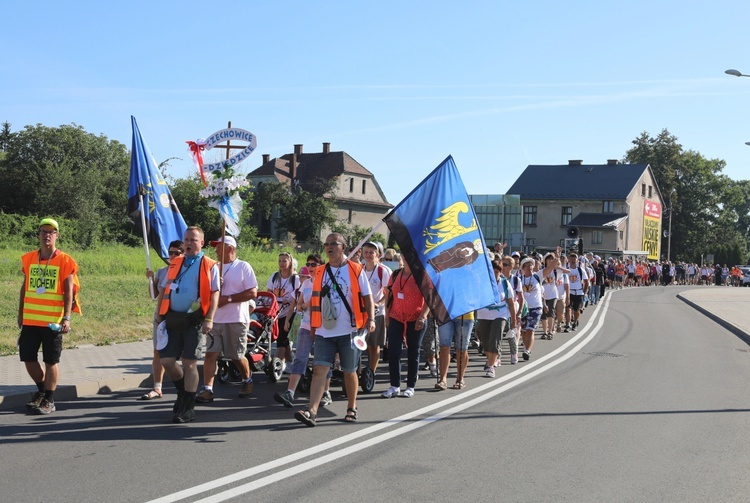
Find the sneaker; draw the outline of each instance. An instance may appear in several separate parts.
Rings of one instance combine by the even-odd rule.
[[[383,392],[381,396],[385,398],[389,398],[396,397],[400,395],[400,389],[399,387],[395,387],[391,386],[387,391]]]
[[[492,378],[496,377],[495,376],[495,371],[494,367],[490,367],[486,370],[485,375],[485,377]]]
[[[430,376],[434,378],[438,377],[437,369],[436,364],[430,364],[429,366]]]
[[[38,409],[44,398],[44,393],[37,391],[33,396],[31,401],[26,403],[26,407],[29,409]]]
[[[195,400],[198,403],[205,403],[212,402],[214,393],[210,390],[204,388],[200,393],[196,395]]]
[[[407,387],[404,392],[403,395],[403,396],[407,398],[411,398],[414,394],[414,388],[411,388]]]
[[[518,357],[517,353],[513,353],[510,357],[510,363],[513,365],[518,363]]]
[[[275,401],[283,405],[287,408],[292,408],[294,401],[294,396],[290,390],[287,390],[283,393],[278,393],[278,392],[273,395]]]
[[[194,399],[188,399],[186,396],[183,401],[183,406],[173,416],[173,423],[181,424],[190,422],[194,421],[196,417],[194,407],[195,403]]]
[[[54,402],[47,399],[43,398],[40,403],[40,404],[35,410],[36,413],[42,415],[47,415],[56,411],[56,408]]]
[[[576,330],[576,325],[574,324],[572,325],[571,326],[570,331],[573,332]]]
[[[546,340],[547,338],[547,334],[546,332],[542,334],[540,338],[542,340]]]
[[[485,363],[483,369],[484,372],[486,372],[491,368],[489,364],[487,363]]]
[[[326,390],[323,395],[320,402],[320,406],[324,406],[324,407],[329,405],[333,402],[331,394],[329,390]]]
[[[568,333],[569,331],[569,326],[567,325],[566,324],[563,330],[564,333]]]
[[[523,351],[522,356],[525,361],[528,361],[530,358],[530,354],[527,350]]]
[[[243,382],[241,389],[239,393],[239,398],[247,398],[251,396],[253,392],[254,388],[254,384],[251,380],[250,382]]]

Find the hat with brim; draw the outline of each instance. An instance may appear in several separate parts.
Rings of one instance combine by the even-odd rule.
[[[51,218],[45,218],[40,221],[39,225],[40,229],[43,226],[48,225],[54,227],[55,230],[59,230],[59,226],[57,221]]]
[[[210,246],[215,247],[220,244],[225,244],[234,247],[235,249],[237,248],[237,244],[235,238],[231,236],[224,236],[223,239],[216,240],[212,241],[209,242]]]
[[[527,263],[531,263],[532,265],[535,263],[535,259],[530,257],[527,257],[521,261],[520,267],[523,268]]]

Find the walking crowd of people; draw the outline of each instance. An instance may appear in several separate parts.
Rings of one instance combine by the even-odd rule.
[[[357,404],[362,354],[367,355],[367,369],[379,385],[388,384],[381,397],[414,397],[421,369],[435,380],[434,391],[465,389],[471,347],[476,347],[484,361],[482,376],[493,379],[506,345],[509,365],[531,360],[536,340],[549,340],[577,330],[583,310],[600,302],[608,289],[665,285],[741,285],[742,270],[729,267],[613,258],[605,260],[594,254],[564,253],[560,247],[545,254],[502,253],[506,245],[498,242],[490,258],[499,293],[499,302],[462,315],[438,327],[408,264],[392,249],[384,250],[380,242],[367,242],[354,254],[342,234],[330,233],[324,243],[324,255],[310,254],[301,270],[292,254],[281,252],[278,258],[279,269],[266,282],[267,293],[281,305],[275,324],[276,359],[288,378],[286,390],[272,395],[275,401],[287,408],[295,408],[301,381],[310,375],[309,402],[292,416],[309,427],[317,425],[319,408],[333,403],[330,387],[334,371],[339,373],[348,403],[343,421],[356,422],[360,416]],[[208,243],[216,252],[217,262],[204,255],[205,235],[200,227],[188,227],[183,240],[169,243],[169,266],[148,274],[156,301],[153,329],[153,389],[140,397],[143,401],[163,398],[163,377],[166,372],[178,392],[172,411],[173,423],[193,422],[196,405],[214,401],[214,382],[220,357],[233,363],[241,380],[238,398],[248,398],[254,393],[253,370],[246,353],[260,286],[252,265],[237,258],[237,241],[229,235]],[[38,415],[55,412],[54,394],[59,376],[58,364],[62,349],[62,334],[69,332],[71,312],[80,312],[76,261],[56,248],[59,225],[48,217],[39,223],[40,250],[23,255],[24,284],[20,294],[18,317],[20,356],[38,389],[27,407]],[[377,374],[380,361],[387,362],[387,376]],[[197,361],[204,359],[201,388]],[[453,363],[455,381],[449,386],[448,377]],[[41,346],[45,367],[36,360]],[[399,264],[393,270],[382,263]]]

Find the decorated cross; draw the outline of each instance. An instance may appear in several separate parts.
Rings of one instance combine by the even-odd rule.
[[[218,209],[225,225],[226,231],[235,236],[239,236],[240,230],[238,223],[240,214],[244,204],[239,195],[240,188],[250,184],[244,177],[235,173],[236,166],[248,157],[258,147],[255,135],[245,130],[231,127],[230,121],[227,128],[214,133],[206,139],[200,139],[193,141],[187,141],[191,157],[198,170],[204,185],[204,189],[200,191],[201,196],[207,198],[209,206]],[[210,163],[203,163],[203,153],[214,148],[221,148],[226,149],[226,160]],[[231,145],[231,141],[247,142],[246,146]],[[237,154],[231,155],[231,149],[239,150]]]

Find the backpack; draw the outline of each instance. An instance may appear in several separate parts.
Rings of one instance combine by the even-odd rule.
[[[291,276],[292,282],[291,282],[293,290],[296,293],[298,289],[299,285],[299,277],[296,273]],[[280,272],[276,271],[272,276],[272,283],[276,283],[279,279]],[[279,284],[281,287],[281,285],[279,280]]]

